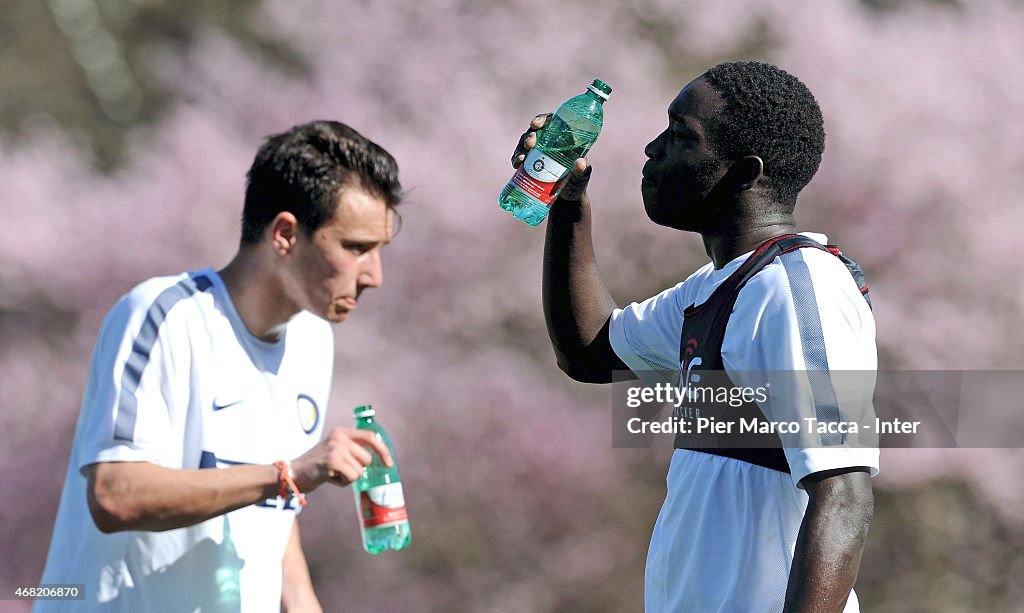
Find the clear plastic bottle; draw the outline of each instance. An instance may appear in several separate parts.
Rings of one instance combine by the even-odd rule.
[[[557,197],[557,184],[571,170],[576,159],[584,157],[596,141],[603,124],[603,105],[613,89],[602,81],[595,79],[585,92],[568,100],[559,107],[546,126],[537,132],[536,146],[529,151],[525,160],[499,195],[499,205],[530,226],[536,226],[547,216],[551,202]]]
[[[389,469],[374,452],[372,464],[364,468],[362,477],[352,484],[356,507],[360,517],[360,525],[364,549],[373,555],[386,550],[399,550],[409,546],[411,535],[395,450],[385,430],[374,419],[375,411],[369,404],[354,408],[357,429],[371,430],[390,450],[394,464]]]
[[[223,521],[223,538],[219,558],[220,564],[215,573],[215,579],[218,595],[215,611],[224,613],[240,611],[241,606],[240,589],[240,569],[243,564],[237,553],[231,534],[231,529],[228,515],[225,513]]]

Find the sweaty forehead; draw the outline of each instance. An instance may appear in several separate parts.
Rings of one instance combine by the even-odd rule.
[[[679,121],[684,121],[688,124],[695,120],[704,126],[715,122],[724,106],[724,102],[720,96],[703,77],[698,77],[683,88],[669,106],[668,111],[670,117]]]

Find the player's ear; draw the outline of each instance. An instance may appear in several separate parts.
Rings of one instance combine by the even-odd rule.
[[[764,165],[763,161],[759,156],[753,155],[748,155],[733,164],[727,173],[730,177],[733,188],[736,192],[745,191],[752,189],[764,174]]]
[[[271,245],[275,252],[280,255],[287,255],[291,253],[301,229],[297,219],[292,213],[286,211],[277,214],[271,222],[267,231],[270,236]]]

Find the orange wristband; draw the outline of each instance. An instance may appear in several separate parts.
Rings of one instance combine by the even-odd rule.
[[[286,500],[293,496],[297,498],[300,506],[304,506],[308,503],[305,496],[298,488],[294,480],[290,461],[284,460],[273,463],[279,470],[279,486],[278,497]]]

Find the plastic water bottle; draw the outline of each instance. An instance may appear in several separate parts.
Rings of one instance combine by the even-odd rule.
[[[603,124],[603,104],[608,98],[612,90],[605,82],[595,79],[585,92],[568,100],[560,106],[543,129],[538,131],[536,143],[499,196],[499,205],[530,226],[536,226],[547,216],[551,202],[557,197],[557,183],[570,172],[576,159],[584,157],[596,141]]]
[[[363,475],[352,485],[357,511],[360,517],[360,525],[364,550],[374,555],[389,549],[399,550],[409,546],[411,535],[395,451],[387,433],[374,419],[375,411],[369,404],[354,408],[357,429],[371,430],[390,450],[394,464],[389,469],[374,453],[372,463],[364,468]]]
[[[215,573],[215,579],[218,594],[216,611],[223,612],[240,611],[241,606],[240,589],[240,569],[243,563],[237,553],[231,534],[230,521],[225,513],[223,521],[223,537],[219,559],[220,564]]]

